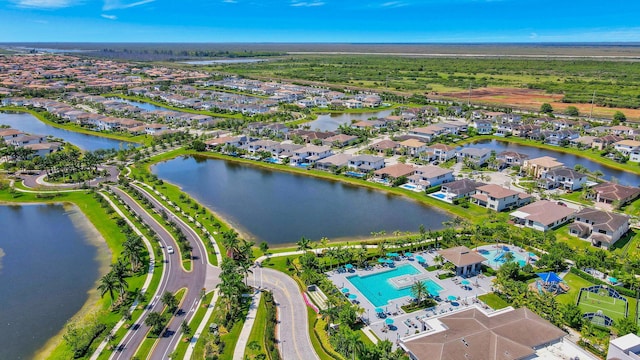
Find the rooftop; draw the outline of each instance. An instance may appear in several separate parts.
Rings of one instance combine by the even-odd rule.
[[[465,246],[459,246],[438,251],[438,253],[458,267],[461,267],[474,264],[479,263],[486,261],[486,258],[476,252],[471,250]]]

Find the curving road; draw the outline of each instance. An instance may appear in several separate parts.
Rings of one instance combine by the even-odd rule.
[[[277,306],[279,323],[278,328],[279,349],[283,359],[319,359],[311,343],[308,322],[308,317],[306,305],[296,282],[289,276],[279,271],[266,268],[257,267],[253,269],[254,281],[255,284],[273,292],[274,299]]]
[[[168,245],[173,246],[176,252],[172,254],[165,253],[167,260],[165,268],[166,275],[155,294],[161,294],[165,291],[174,292],[182,288],[188,289],[176,314],[168,324],[164,334],[157,342],[149,358],[154,359],[166,359],[173,350],[180,339],[179,333],[180,325],[184,320],[189,321],[194,314],[200,298],[200,290],[206,286],[215,286],[215,281],[206,281],[209,272],[209,279],[217,279],[216,270],[208,265],[206,261],[206,250],[195,232],[144,190],[136,187],[146,197],[151,201],[156,209],[164,208],[170,218],[181,227],[192,247],[193,262],[191,271],[187,272],[181,266],[181,259],[178,246],[170,233],[125,192],[115,187],[111,187],[115,194],[119,196],[158,236],[160,242],[165,250]],[[145,338],[149,328],[143,323],[150,311],[161,312],[164,306],[156,295],[147,310],[140,318],[135,326],[126,334],[119,346],[119,351],[113,353],[110,359],[129,359],[133,357],[138,347]]]

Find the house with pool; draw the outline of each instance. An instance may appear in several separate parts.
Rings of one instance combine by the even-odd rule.
[[[546,231],[556,227],[567,222],[573,218],[576,210],[565,206],[559,205],[554,202],[546,200],[541,200],[525,206],[511,213],[510,216],[515,225],[519,225],[542,231]]]
[[[471,196],[471,201],[480,206],[499,212],[503,210],[522,206],[530,202],[532,197],[528,194],[516,191],[494,184],[489,184],[478,187],[475,194]]]
[[[483,256],[474,251],[471,250],[465,246],[459,246],[438,251],[438,254],[442,256],[446,260],[454,264],[455,266],[455,274],[460,276],[475,275],[481,271],[482,262],[488,260]]]

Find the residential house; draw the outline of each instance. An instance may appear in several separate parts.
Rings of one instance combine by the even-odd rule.
[[[42,135],[24,135],[24,134],[19,136],[11,138],[8,142],[10,144],[14,146],[22,147],[28,145],[41,143],[46,141],[46,137]]]
[[[323,146],[309,145],[294,151],[294,156],[290,158],[290,165],[312,164],[317,161],[332,155],[332,149],[328,146]]]
[[[630,155],[632,151],[640,149],[640,141],[630,140],[623,140],[617,142],[613,144],[616,151],[618,151],[626,156],[630,156]]]
[[[496,155],[496,159],[499,163],[504,164],[504,166],[521,166],[524,164],[524,161],[529,159],[528,155],[512,151],[504,151]],[[500,166],[501,169],[503,166]]]
[[[631,202],[640,196],[640,188],[636,187],[622,185],[609,182],[605,182],[592,187],[593,193],[592,197],[596,202],[608,204],[616,204],[623,205]]]
[[[471,196],[471,202],[483,207],[497,211],[501,211],[514,208],[519,207],[528,203],[531,201],[531,196],[525,193],[520,192],[508,189],[498,185],[493,184],[489,184],[478,187],[475,194]]]
[[[334,171],[339,168],[346,167],[348,166],[349,162],[353,157],[353,155],[342,153],[338,153],[340,154],[335,154],[322,159],[316,162],[316,168],[327,171]]]
[[[370,146],[369,149],[375,151],[379,153],[384,153],[388,151],[389,150],[393,152],[395,152],[396,149],[400,147],[400,144],[394,141],[390,140],[382,140],[380,141],[375,143]]]
[[[149,135],[154,135],[160,132],[165,131],[169,128],[166,124],[146,124],[145,127],[145,132]]]
[[[416,128],[409,130],[409,135],[416,136],[424,139],[429,142],[433,141],[436,137],[442,135],[446,131],[442,127],[435,125],[428,125],[430,126]]]
[[[374,172],[374,176],[378,179],[383,180],[387,180],[392,181],[400,177],[409,177],[415,173],[416,168],[410,165],[406,164],[399,163],[393,165],[387,166]]]
[[[45,142],[43,143],[37,143],[24,145],[24,149],[25,148],[31,149],[34,153],[32,154],[35,156],[43,157],[56,151],[61,147],[61,144],[56,142]]]
[[[471,196],[475,194],[478,187],[486,185],[487,184],[470,179],[465,178],[465,179],[458,180],[447,183],[442,184],[440,192],[445,193],[445,199],[451,201],[462,198],[466,198]]]
[[[405,150],[406,155],[415,157],[419,157],[421,153],[426,152],[426,143],[416,139],[409,139],[399,143],[401,149]]]
[[[289,158],[295,155],[295,151],[304,147],[304,145],[284,143],[286,144],[282,144],[275,145],[271,150],[272,156],[280,159]]]
[[[454,181],[453,171],[448,169],[441,168],[437,166],[428,165],[426,166],[421,166],[415,169],[415,173],[408,177],[408,181],[419,189],[426,189],[435,186]]]
[[[470,163],[479,167],[485,164],[489,159],[491,157],[492,151],[491,149],[483,148],[464,148],[457,153],[457,161],[460,162],[466,161]]]
[[[629,154],[629,161],[632,162],[640,162],[640,148],[638,148],[634,150]]]
[[[538,186],[547,189],[552,189],[559,188],[568,191],[573,191],[581,189],[586,183],[588,179],[587,175],[566,167],[560,167],[562,168],[553,169],[546,172],[538,181]]]
[[[491,121],[487,120],[478,119],[473,121],[470,125],[471,127],[476,129],[477,134],[482,135],[488,134],[492,134],[493,132],[493,125]]]
[[[576,210],[556,203],[548,200],[539,200],[539,201],[526,205],[511,213],[510,216],[514,224],[528,227],[540,231],[546,231],[565,223],[573,218]]]
[[[609,128],[609,130],[613,135],[624,136],[633,136],[634,134],[634,129],[630,127],[622,125],[617,125]]]
[[[570,140],[570,145],[573,146],[581,148],[591,148],[593,147],[593,143],[596,138],[593,136],[581,136],[577,138]]]
[[[277,145],[279,145],[279,143],[275,141],[270,140],[266,140],[260,139],[261,140],[252,141],[248,143],[245,145],[248,152],[252,154],[256,154],[258,152],[262,151],[269,152],[271,153],[273,148]]]
[[[427,146],[426,151],[433,153],[433,157],[437,160],[441,162],[445,162],[452,159],[456,158],[456,148],[448,145],[438,143],[431,145]]]
[[[226,136],[224,137],[214,138],[205,141],[206,148],[210,150],[214,148],[219,146],[224,147],[230,146],[239,147],[243,145],[247,142],[247,136]]]
[[[347,166],[360,172],[365,173],[383,168],[385,165],[383,157],[376,156],[370,155],[356,155],[349,159]]]
[[[562,130],[558,131],[545,131],[541,133],[544,138],[546,143],[552,145],[558,146],[562,146],[569,143],[572,139],[576,139],[580,136],[579,132],[571,130]]]
[[[569,227],[569,234],[591,242],[593,246],[609,249],[617,241],[629,231],[629,225],[630,217],[626,215],[614,213],[588,208],[584,208],[575,214],[575,220]]]
[[[528,124],[526,125],[520,125],[512,127],[512,135],[518,137],[533,139],[539,139],[541,135],[541,126]]]
[[[343,147],[348,146],[354,143],[358,140],[357,136],[342,134],[337,134],[326,138],[322,140],[322,144],[326,146],[333,146],[342,148]]]
[[[619,136],[615,135],[607,135],[599,137],[594,138],[594,139],[591,146],[596,149],[601,150],[615,143],[623,140],[623,138]]]
[[[5,142],[9,141],[14,138],[24,135],[24,133],[18,130],[10,128],[6,128],[8,129],[0,129],[0,138]]]
[[[547,156],[525,160],[521,170],[522,173],[530,175],[537,178],[545,177],[543,176],[549,171],[563,167],[564,165],[563,163],[559,162],[554,158]]]
[[[516,127],[515,125],[508,123],[500,123],[494,133],[494,135],[504,137],[512,135],[514,127]]]

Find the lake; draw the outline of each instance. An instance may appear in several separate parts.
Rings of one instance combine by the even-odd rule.
[[[90,243],[86,234],[76,226],[84,218],[77,209],[60,205],[27,205],[23,206],[0,206],[0,228],[2,232],[0,239],[0,317],[0,359],[24,359],[33,358],[36,351],[42,348],[46,342],[64,328],[66,322],[80,310],[88,298],[88,292],[94,288],[99,275],[98,248]]]
[[[110,100],[114,100],[119,102],[124,103],[138,107],[146,111],[153,111],[157,110],[162,111],[175,111],[168,108],[154,105],[149,103],[130,100],[118,98],[110,98]]]
[[[196,65],[201,65],[224,64],[233,64],[252,63],[256,63],[268,61],[267,59],[252,59],[249,58],[245,59],[230,59],[208,60],[203,60],[185,61],[181,62],[185,64]]]
[[[494,150],[498,153],[505,151],[513,151],[525,154],[533,158],[544,156],[550,156],[565,164],[565,166],[572,168],[578,163],[592,172],[598,170],[602,171],[605,179],[610,180],[613,178],[617,179],[619,183],[625,185],[638,186],[640,183],[640,175],[614,169],[588,159],[571,154],[529,146],[497,140],[481,140],[474,143],[465,145],[464,147],[481,148],[488,148]]]
[[[381,110],[383,111],[359,113],[334,113],[318,115],[317,119],[302,125],[305,126],[309,126],[311,130],[330,131],[336,131],[341,124],[351,124],[352,120],[360,121],[363,120],[367,120],[371,118],[383,118],[389,116],[394,110]]]
[[[252,237],[255,242],[265,241],[272,245],[294,243],[303,236],[315,240],[325,237],[332,239],[365,237],[370,236],[371,232],[384,230],[389,234],[396,230],[416,232],[422,223],[427,229],[442,229],[442,222],[450,219],[449,215],[438,209],[426,206],[406,198],[340,182],[260,168],[248,165],[214,159],[184,157],[157,164],[152,170],[161,178],[176,184],[207,207],[223,215],[231,224]]]
[[[77,146],[83,150],[94,151],[100,149],[118,149],[130,146],[137,146],[134,143],[111,139],[92,135],[84,134],[68,130],[57,128],[47,124],[41,121],[34,116],[28,113],[12,113],[0,112],[0,124],[10,126],[10,127],[30,134],[39,135],[49,135],[63,140]]]

